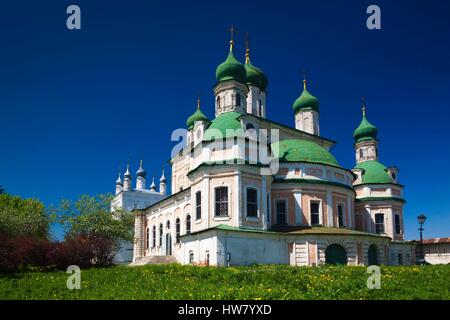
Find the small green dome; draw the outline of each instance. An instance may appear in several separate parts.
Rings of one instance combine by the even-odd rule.
[[[355,142],[359,142],[376,139],[377,135],[378,129],[367,120],[365,113],[365,109],[363,107],[363,117],[361,122],[359,126],[355,130],[353,134],[353,135]]]
[[[304,80],[304,89],[302,93],[299,98],[297,98],[293,104],[293,109],[295,114],[301,110],[311,110],[319,112],[319,102],[317,98],[310,94],[306,87],[306,80]]]
[[[251,62],[250,63],[249,53],[247,49],[246,58],[245,68],[246,70],[246,78],[247,84],[249,84],[257,86],[260,90],[265,92],[266,91],[268,82],[267,77],[262,70],[257,67],[253,66]]]
[[[210,122],[208,118],[206,116],[200,109],[199,104],[199,100],[198,102],[198,106],[196,111],[188,118],[186,123],[187,127],[189,130],[193,128],[196,121],[204,121],[209,123]]]
[[[355,169],[360,169],[364,170],[362,177],[362,184],[373,184],[371,183],[378,184],[380,183],[385,184],[394,183],[393,179],[392,179],[387,170],[386,166],[375,160],[367,160],[369,161],[364,161],[356,165]]]
[[[275,143],[271,144],[271,147],[275,157],[279,158],[281,162],[305,162],[325,164],[325,165],[340,166],[335,158],[331,153],[321,146],[313,142],[305,140],[293,139],[286,139]]]
[[[226,60],[217,67],[216,72],[216,80],[219,82],[229,80],[234,80],[239,81],[246,84],[246,70],[243,64],[238,61],[234,56],[233,51],[233,42],[230,46],[230,51],[228,56]]]

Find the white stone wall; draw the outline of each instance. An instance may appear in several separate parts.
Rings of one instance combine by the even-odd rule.
[[[423,247],[425,259],[428,263],[433,264],[450,264],[450,243],[444,243],[440,242],[442,243],[427,243],[423,245]],[[420,244],[417,245],[420,246]]]
[[[182,243],[180,252],[176,254],[177,260],[183,264],[189,264],[190,254],[192,252],[194,256],[194,264],[203,265],[207,265],[207,256],[209,253],[209,265],[217,265],[217,237],[210,233],[203,233],[205,234],[193,235],[190,241],[185,243]]]
[[[315,135],[320,135],[319,118],[319,113],[315,111],[301,111],[296,113],[295,118],[295,125],[296,129]]]
[[[230,255],[230,265],[272,264],[289,264],[289,257],[286,239],[281,237],[271,236],[269,234],[233,233],[218,235],[219,247],[219,265],[227,265],[226,257],[228,252]]]
[[[153,192],[149,190],[137,190],[133,189],[129,191],[123,190],[116,195],[113,200],[111,204],[111,210],[121,208],[127,211],[130,211],[134,209],[144,209],[152,204],[165,198],[165,195],[161,194],[157,192]],[[130,263],[135,258],[133,248],[134,244],[131,242],[124,241],[120,243],[120,247],[114,258],[114,263],[120,264],[125,263]]]

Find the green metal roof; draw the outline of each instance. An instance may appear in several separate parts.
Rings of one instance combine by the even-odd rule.
[[[194,114],[193,114],[188,118],[186,123],[187,127],[189,130],[193,128],[196,121],[202,121],[209,122],[209,120],[206,116],[200,109],[201,108],[197,108],[197,109]]]
[[[359,162],[355,167],[355,169],[360,169],[364,170],[362,177],[362,184],[382,184],[384,183],[389,184],[394,182],[388,172],[386,166],[375,160],[368,160],[370,161]]]
[[[371,140],[376,139],[378,129],[368,121],[364,111],[363,116],[363,117],[360,124],[355,130],[353,134],[353,135],[355,142],[359,142]]]
[[[216,80],[219,82],[229,80],[236,80],[246,84],[246,70],[243,64],[241,63],[234,57],[232,44],[230,45],[230,51],[226,60],[217,67],[216,72]]]
[[[293,109],[295,114],[301,110],[311,110],[319,112],[319,102],[317,98],[310,94],[306,87],[306,81],[304,81],[304,89],[299,98],[297,98],[293,104]]]
[[[227,138],[237,136],[244,136],[244,132],[242,128],[241,123],[239,119],[243,114],[242,113],[230,111],[230,112],[221,113],[213,120],[208,128],[205,132],[203,141],[219,140],[217,139],[221,138]],[[223,136],[219,137],[216,136],[219,132]]]
[[[332,154],[324,148],[317,144],[313,142],[305,140],[295,139],[286,139],[278,142],[272,143],[271,146],[274,156],[280,159],[281,162],[304,162],[317,163],[335,166],[339,166],[338,162]]]
[[[252,84],[256,86],[262,91],[266,91],[268,82],[267,77],[262,70],[252,65],[253,64],[249,61],[243,66],[245,66],[246,72],[246,78],[247,84]]]
[[[403,198],[390,196],[386,196],[388,197],[364,197],[355,199],[355,201],[360,202],[381,201],[397,201],[399,202],[406,203],[406,202]]]

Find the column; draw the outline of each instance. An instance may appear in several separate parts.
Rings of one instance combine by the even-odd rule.
[[[333,219],[333,210],[332,195],[331,191],[327,191],[327,221],[327,226],[332,227],[333,227],[334,224]]]
[[[135,231],[134,233],[135,237],[134,242],[133,261],[135,261],[140,258],[144,256],[145,242],[145,223],[144,225],[145,214],[141,213],[139,213],[135,215]]]
[[[267,176],[263,175],[262,178],[262,185],[261,192],[259,196],[259,201],[262,205],[262,209],[260,213],[260,219],[262,219],[263,230],[267,230],[268,228],[267,217],[268,213],[267,202]]]
[[[296,190],[294,191],[295,205],[295,224],[298,225],[302,225],[302,213],[303,215],[302,206],[302,194],[301,190]]]

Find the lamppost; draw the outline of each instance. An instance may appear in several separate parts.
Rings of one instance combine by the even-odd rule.
[[[418,230],[420,231],[420,240],[419,261],[423,261],[424,259],[423,242],[423,238],[422,233],[424,229],[423,230],[423,225],[425,222],[427,218],[424,214],[420,214],[417,218],[418,221],[420,226]]]

